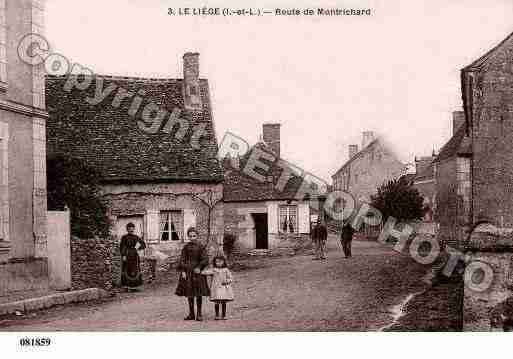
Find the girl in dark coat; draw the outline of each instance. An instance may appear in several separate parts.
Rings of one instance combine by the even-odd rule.
[[[192,227],[187,230],[187,235],[190,240],[182,249],[180,260],[178,264],[177,269],[180,274],[178,285],[174,294],[188,298],[189,314],[184,320],[193,320],[202,321],[202,296],[210,296],[210,290],[208,286],[207,279],[205,275],[200,274],[203,269],[207,266],[209,261],[205,247],[199,243],[198,234],[195,228]],[[195,316],[194,307],[194,298],[196,298],[197,311]]]
[[[126,287],[127,290],[135,288],[143,284],[143,280],[140,265],[140,258],[137,250],[145,249],[147,244],[138,236],[134,234],[135,226],[133,223],[128,223],[126,227],[128,233],[121,238],[120,245],[120,252],[122,259],[121,267],[122,271],[121,278],[121,285]]]

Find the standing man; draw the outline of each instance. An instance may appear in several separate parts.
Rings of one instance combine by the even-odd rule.
[[[326,260],[325,249],[327,238],[327,229],[324,223],[323,217],[321,212],[313,229],[311,234],[313,243],[315,247],[315,255],[313,260]]]
[[[341,242],[343,251],[346,258],[350,258],[352,255],[351,250],[353,234],[354,234],[354,230],[352,226],[351,225],[350,220],[346,220],[346,221],[342,228],[341,237]]]

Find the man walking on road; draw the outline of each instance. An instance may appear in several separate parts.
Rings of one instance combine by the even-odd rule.
[[[324,223],[323,216],[319,215],[317,222],[313,229],[311,234],[313,243],[315,247],[315,255],[313,260],[322,260],[326,259],[325,250],[327,238],[327,229]]]
[[[348,221],[347,220],[342,228],[341,237],[341,242],[343,251],[346,258],[350,258],[352,255],[351,250],[353,234],[354,234],[354,230],[349,220]]]

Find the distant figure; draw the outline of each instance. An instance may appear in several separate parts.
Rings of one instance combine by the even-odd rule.
[[[183,247],[177,269],[180,274],[178,285],[175,292],[177,296],[187,297],[189,308],[189,314],[184,320],[193,320],[202,321],[202,296],[210,296],[210,290],[208,286],[206,275],[201,275],[201,271],[206,268],[209,262],[206,249],[199,241],[198,234],[194,227],[190,227],[187,231],[187,235],[190,241]],[[194,298],[196,298],[197,312],[194,311]]]
[[[216,256],[213,260],[213,268],[204,270],[202,274],[213,276],[210,290],[211,290],[210,300],[215,303],[215,320],[226,320],[226,310],[227,302],[235,300],[232,287],[233,278],[231,273],[227,266],[226,260],[224,256]],[[220,305],[222,311],[220,317]]]
[[[145,242],[138,236],[134,234],[135,229],[135,225],[131,222],[126,225],[126,228],[128,233],[121,238],[120,245],[120,252],[122,260],[121,267],[122,271],[121,278],[121,285],[125,287],[129,290],[135,289],[143,284],[143,280],[140,265],[140,259],[138,251],[146,248]]]
[[[342,229],[341,236],[341,242],[343,251],[346,258],[348,258],[352,257],[351,249],[353,236],[354,232],[355,232],[349,221],[348,222],[347,220]]]
[[[322,260],[326,259],[325,250],[326,243],[328,234],[327,229],[320,217],[311,232],[312,241],[315,247],[315,254],[313,260]]]

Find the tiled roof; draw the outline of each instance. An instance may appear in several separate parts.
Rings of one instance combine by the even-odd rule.
[[[466,126],[462,125],[456,132],[450,140],[443,146],[434,162],[437,162],[452,158],[458,155],[469,155],[472,153],[470,139],[466,135]]]
[[[496,46],[472,63],[464,68],[463,67],[463,71],[470,71],[481,68],[481,67],[487,63],[489,59],[491,59],[494,55],[498,51],[505,45],[506,45],[511,41],[513,41],[513,33],[512,33],[502,41]]]
[[[258,167],[254,168],[255,172],[267,177],[263,182],[244,171],[248,160],[255,149],[275,155],[264,142],[260,142],[252,147],[249,152],[239,159],[239,169],[232,167],[231,159],[227,158],[223,162],[224,176],[224,202],[276,200],[293,200],[302,183],[302,178],[297,175],[293,175],[281,191],[275,187],[282,174],[283,170],[276,162],[272,163],[263,158],[259,157],[259,161],[270,167],[267,171]]]
[[[67,93],[63,88],[67,78],[49,76],[46,80],[46,103],[50,117],[47,123],[47,149],[49,154],[69,154],[74,157],[84,160],[86,164],[100,171],[104,181],[193,181],[220,182],[223,177],[221,164],[217,159],[217,145],[211,111],[208,84],[206,80],[200,80],[200,92],[203,104],[202,110],[194,112],[184,110],[182,89],[183,79],[154,79],[102,76],[95,77],[91,85],[86,91],[75,89]],[[155,103],[158,107],[169,111],[164,120],[163,127],[174,108],[180,108],[183,114],[179,117],[186,119],[188,128],[185,136],[175,136],[179,126],[174,127],[170,133],[166,133],[161,129],[152,135],[140,129],[137,123],[143,108],[150,102]],[[117,87],[104,101],[96,105],[90,104],[85,98],[94,97],[96,86],[103,81],[103,89],[107,89],[112,85],[140,95],[144,99],[136,118],[129,115],[129,111],[134,98],[124,99],[117,107],[113,101],[118,91]],[[193,128],[198,125],[206,126],[198,146],[194,146],[192,139]]]

